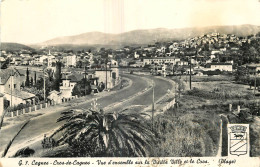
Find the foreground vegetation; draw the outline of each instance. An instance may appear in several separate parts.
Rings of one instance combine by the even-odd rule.
[[[246,85],[236,82],[236,78],[231,76],[215,76],[207,77],[207,79],[204,77],[193,76],[193,80],[197,82],[192,82],[192,90],[187,89],[183,92],[182,96],[178,99],[180,108],[179,107],[179,112],[185,111],[189,111],[193,113],[197,113],[199,115],[204,115],[210,113],[217,115],[222,115],[224,116],[224,120],[222,116],[220,118],[224,121],[223,125],[225,125],[229,122],[230,123],[246,123],[250,125],[250,156],[260,156],[260,146],[259,137],[260,131],[259,124],[260,108],[259,97],[254,97],[254,90],[250,90],[250,85],[246,84]],[[222,155],[227,155],[227,144],[226,127],[223,127],[223,140]],[[237,110],[237,106],[240,106],[240,113],[236,114]],[[229,108],[229,104],[232,104],[231,112]],[[182,80],[186,83],[184,77]]]
[[[160,157],[217,156],[220,136],[220,122],[221,118],[223,122],[222,151],[222,156],[227,155],[227,140],[226,125],[228,122],[233,123],[250,123],[250,156],[260,156],[259,128],[254,118],[258,115],[259,107],[255,101],[251,90],[247,90],[243,85],[234,83],[223,76],[222,79],[206,79],[210,82],[201,81],[201,78],[197,78],[197,82],[193,82],[193,90],[188,90],[184,79],[175,79],[177,85],[176,92],[177,104],[165,112],[155,116],[153,124],[148,115],[134,112],[131,110],[115,113],[105,113],[101,110],[91,109],[64,112],[58,120],[58,122],[62,121],[65,123],[54,134],[44,139],[43,145],[44,149],[34,155],[39,157],[99,157],[97,156],[128,157],[153,156]],[[25,148],[18,151],[16,156],[27,156],[35,151],[29,148]],[[238,104],[241,109],[240,114],[235,114]],[[229,104],[232,104],[233,107],[230,112]],[[25,154],[26,150],[29,153]]]
[[[181,112],[176,109],[171,109],[164,114],[157,117],[155,123],[155,129],[157,133],[157,141],[154,152],[154,156],[178,157],[197,156],[195,157],[206,156],[212,156],[216,155],[218,142],[219,138],[219,120],[218,116],[213,113],[208,113],[204,115],[201,115],[195,112],[187,111],[181,111]]]
[[[121,112],[119,113],[105,113],[101,110],[96,110],[91,109],[87,110],[73,111],[64,112],[62,116],[58,120],[58,122],[65,121],[65,124],[58,129],[50,138],[52,139],[53,146],[66,146],[65,149],[51,152],[51,150],[41,156],[54,157],[99,157],[116,156],[114,157],[150,156],[151,149],[154,142],[154,134],[148,126],[145,120],[145,115],[138,113]]]

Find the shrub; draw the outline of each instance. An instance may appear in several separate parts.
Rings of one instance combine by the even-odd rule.
[[[196,156],[212,156],[215,151],[213,150],[215,145],[215,149],[218,143],[219,137],[219,129],[218,118],[214,116],[213,117],[205,116],[201,116],[194,114],[187,114],[177,117],[173,114],[169,115],[167,112],[167,115],[158,116],[156,117],[154,126],[157,134],[157,139],[158,139],[156,147],[157,148],[154,152],[154,156],[167,156],[165,157],[171,156],[175,157]]]
[[[23,148],[17,151],[15,155],[13,156],[16,157],[28,157],[32,156],[35,152],[34,150],[28,147],[24,147],[26,148]]]

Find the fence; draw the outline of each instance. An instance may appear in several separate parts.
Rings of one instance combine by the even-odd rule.
[[[32,105],[32,106],[21,109],[20,110],[10,111],[6,113],[5,117],[13,117],[28,113],[34,112],[38,110],[40,110],[44,108],[48,108],[48,107],[56,105],[62,103],[70,101],[73,99],[77,99],[78,97],[76,96],[74,96],[70,98],[63,98],[60,103],[54,102],[55,101],[50,101],[45,103],[35,104],[37,105]]]

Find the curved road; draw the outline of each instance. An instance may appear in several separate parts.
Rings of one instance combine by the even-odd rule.
[[[148,88],[150,83],[153,79],[155,83],[155,101],[161,97],[166,94],[168,89],[171,89],[172,85],[171,83],[159,78],[155,78],[151,76],[139,76],[126,74],[122,74],[122,77],[125,77],[129,79],[133,82],[131,86],[121,90],[113,94],[104,96],[105,97],[98,98],[97,103],[100,104],[99,108],[103,108],[114,103],[117,103],[122,100],[125,100],[134,95]],[[27,126],[21,132],[18,137],[14,140],[13,146],[17,145],[30,140],[38,136],[42,136],[46,133],[60,126],[63,122],[56,123],[57,118],[59,118],[61,112],[68,110],[67,108],[61,110],[39,116],[31,120]],[[112,109],[118,110],[133,105],[150,105],[152,102],[152,89],[142,94]],[[21,126],[20,124],[1,130],[0,139],[0,153],[4,149],[9,140],[14,136]],[[91,102],[86,102],[86,103],[72,107],[69,109],[91,108]]]

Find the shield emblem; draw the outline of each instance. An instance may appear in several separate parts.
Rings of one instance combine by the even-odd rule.
[[[231,132],[230,135],[230,139],[229,137],[230,141],[228,142],[230,142],[229,147],[230,145],[230,154],[239,156],[242,155],[246,155],[247,153],[248,145],[247,136],[247,132]]]

